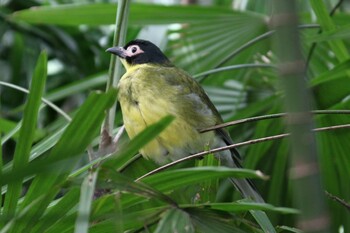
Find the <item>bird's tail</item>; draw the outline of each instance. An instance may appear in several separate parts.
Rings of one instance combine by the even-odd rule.
[[[254,184],[250,179],[244,178],[229,178],[229,179],[235,187],[241,194],[244,198],[246,198],[250,199],[255,202],[262,203],[266,202],[264,200],[257,190]],[[242,168],[238,159],[232,152],[232,150],[230,154],[228,151],[219,153],[218,157],[221,163],[221,165],[232,168]]]
[[[247,198],[254,202],[261,203],[266,203],[262,197],[258,192],[255,186],[251,180],[244,178],[230,178],[230,180],[236,188],[241,194],[245,198]],[[233,168],[241,168],[240,160],[240,156],[237,150],[234,148],[229,151],[224,151],[220,152],[216,155],[221,162],[222,165]],[[259,224],[264,232],[271,233],[276,233],[276,232],[273,226],[265,212],[261,210],[251,210],[249,211],[255,219]],[[220,141],[221,146],[226,145],[232,144],[232,141],[228,135],[225,131],[217,131],[221,139],[221,143]]]
[[[251,180],[244,178],[230,178],[230,180],[236,188],[241,194],[245,198],[249,198],[256,202],[261,203],[265,202],[261,196],[258,192],[255,186]],[[234,147],[229,151],[223,151],[218,153],[217,156],[220,161],[222,165],[233,168],[242,168],[241,163],[241,158],[239,153]],[[233,144],[232,140],[229,136],[227,132],[222,129],[218,129],[216,132],[219,139],[218,144],[219,147]]]
[[[244,198],[248,198],[254,201],[259,203],[263,203],[265,202],[264,200],[258,192],[255,187],[251,180],[246,179],[234,178],[230,178],[230,180],[236,188],[241,194]]]

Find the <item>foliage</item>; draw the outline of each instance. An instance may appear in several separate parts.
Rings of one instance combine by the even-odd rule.
[[[0,125],[2,154],[0,178],[1,190],[0,232],[219,232],[259,232],[264,223],[257,224],[247,211],[264,210],[278,231],[299,232],[296,225],[298,214],[289,175],[289,142],[285,139],[268,141],[239,148],[244,157],[244,169],[217,168],[212,156],[207,156],[202,160],[178,165],[143,178],[139,178],[157,167],[151,162],[135,156],[138,149],[161,132],[173,119],[168,117],[153,125],[132,141],[123,136],[119,139],[116,153],[110,147],[98,151],[100,129],[106,113],[116,100],[116,91],[112,89],[104,94],[97,90],[105,90],[110,56],[103,51],[112,45],[116,10],[116,3],[59,4],[62,1],[3,1],[0,6],[0,75],[1,107]],[[147,39],[157,40],[171,60],[200,80],[212,100],[226,121],[284,112],[284,94],[275,67],[277,60],[272,43],[274,33],[271,29],[271,1],[252,1],[244,5],[234,4],[242,10],[232,10],[227,1],[215,1],[216,6],[180,5],[131,4],[127,40],[142,36]],[[300,33],[304,55],[308,59],[307,76],[314,109],[326,110],[349,109],[350,75],[349,37],[350,31],[349,3],[343,2],[334,14],[329,13],[336,3],[310,0],[299,2]],[[334,131],[320,132],[316,134],[320,174],[324,190],[346,202],[350,200],[350,186],[346,184],[350,175],[349,130],[345,128]],[[286,133],[284,120],[273,118],[227,128],[236,142]],[[233,177],[252,177],[268,204],[257,204],[241,199],[224,178]],[[326,197],[332,232],[350,231],[350,218],[345,205],[322,193],[315,193]],[[349,115],[321,114],[314,117],[316,127],[349,124]],[[115,124],[117,132],[122,124],[120,110],[117,106]],[[25,88],[29,94],[15,90],[16,86]],[[251,169],[259,169],[270,178],[264,176]],[[311,56],[309,56],[313,43],[317,43]],[[305,187],[301,192],[308,192],[310,187]],[[200,74],[207,71],[214,72],[208,75]]]

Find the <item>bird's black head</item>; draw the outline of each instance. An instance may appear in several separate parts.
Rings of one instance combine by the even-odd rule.
[[[149,41],[137,39],[128,43],[123,47],[113,47],[106,50],[111,53],[116,55],[125,60],[128,66],[131,66],[139,64],[145,64],[149,63],[169,66],[172,64],[169,60],[162,52],[158,47]]]

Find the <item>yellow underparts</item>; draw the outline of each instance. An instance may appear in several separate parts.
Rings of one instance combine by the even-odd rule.
[[[163,117],[169,115],[175,116],[175,120],[154,140],[149,143],[144,147],[140,151],[142,155],[155,161],[160,164],[164,164],[203,150],[214,143],[214,133],[210,132],[200,134],[198,130],[216,123],[216,119],[212,112],[200,97],[197,86],[192,88],[191,85],[195,85],[188,75],[174,67],[164,67],[153,65],[137,65],[132,67],[128,67],[126,74],[121,79],[119,85],[119,100],[122,108],[124,124],[127,132],[130,138],[134,137],[148,126],[159,121]]]

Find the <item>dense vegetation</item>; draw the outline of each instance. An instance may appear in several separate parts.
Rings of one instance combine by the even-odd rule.
[[[254,232],[267,231],[271,221],[277,231],[299,232],[299,228],[312,232],[350,232],[349,202],[350,198],[350,134],[349,130],[350,82],[350,3],[345,1],[319,0],[296,1],[298,13],[272,1],[213,1],[210,6],[190,5],[159,5],[147,3],[130,3],[130,11],[126,1],[121,0],[116,20],[117,4],[112,1],[87,1],[83,4],[79,1],[14,1],[0,1],[0,131],[1,135],[0,178],[1,189],[0,232]],[[108,134],[116,135],[122,127],[121,111],[115,103],[117,91],[113,87],[123,71],[105,50],[113,45],[113,41],[128,41],[134,38],[148,39],[158,44],[175,64],[192,74],[204,87],[226,122],[260,116],[264,118],[247,120],[227,128],[236,143],[287,133],[298,127],[282,115],[270,115],[297,109],[298,104],[289,100],[299,100],[304,88],[308,91],[305,100],[315,112],[308,127],[318,128],[339,125],[338,129],[332,128],[311,134],[315,139],[301,138],[309,148],[316,148],[311,161],[299,161],[304,148],[296,150],[295,137],[271,138],[263,142],[242,144],[238,149],[242,153],[244,169],[219,168],[212,154],[201,160],[191,160],[144,177],[143,175],[157,168],[155,164],[136,155],[139,148],[158,135],[171,121],[169,117],[150,127],[130,142],[125,134],[115,139],[117,145],[110,145]],[[241,198],[225,178],[231,176],[252,178],[267,204],[256,204]],[[297,84],[285,85],[286,72],[278,65],[295,57],[299,48],[306,62],[291,60],[299,74],[288,78],[302,77],[305,86],[290,94]],[[267,212],[269,220],[255,221],[251,214],[253,209]],[[293,18],[280,16],[298,15],[298,30],[293,30]],[[298,182],[306,175],[313,175],[314,183]],[[121,34],[115,35],[115,22],[128,26],[118,28]],[[297,35],[292,38],[281,41],[284,35]],[[321,203],[315,210],[314,203]]]

